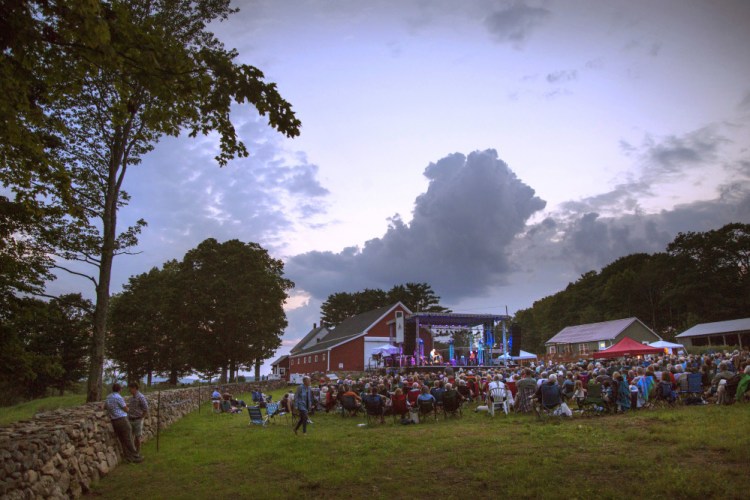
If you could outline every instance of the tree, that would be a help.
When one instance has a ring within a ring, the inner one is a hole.
[[[410,309],[415,312],[451,312],[448,308],[439,305],[440,297],[436,295],[428,283],[407,283],[404,285],[398,285],[393,287],[388,293],[389,301],[393,303],[400,301]]]
[[[203,372],[212,372],[219,369],[222,381],[226,381],[242,366],[249,366],[269,356],[280,344],[280,338],[287,323],[283,307],[288,292],[295,285],[283,277],[283,262],[270,257],[267,251],[255,243],[244,243],[234,239],[220,244],[215,239],[209,238],[187,253],[182,262],[186,294],[187,326],[191,351],[191,367]]]
[[[3,108],[22,123],[31,123],[20,131],[6,127],[1,132],[10,144],[29,152],[5,157],[2,169],[4,183],[13,185],[20,198],[38,203],[37,194],[42,191],[61,258],[94,267],[92,275],[64,265],[64,270],[86,277],[95,285],[96,294],[87,396],[88,402],[101,399],[107,311],[113,258],[135,245],[144,220],[117,235],[117,211],[129,198],[122,188],[128,168],[138,164],[163,134],[176,136],[186,129],[191,136],[217,131],[220,141],[219,166],[248,153],[230,121],[231,102],[252,104],[263,116],[268,116],[270,125],[290,137],[298,134],[300,125],[289,105],[256,67],[234,63],[238,52],[228,49],[206,28],[209,23],[223,20],[233,13],[228,0],[198,2],[187,0],[138,0],[103,2],[76,0],[68,13],[64,4],[56,2],[31,2],[28,7],[11,8],[11,36],[2,41],[6,49],[1,70],[8,75],[19,64],[25,71],[22,80],[11,80],[19,85],[41,85],[40,99],[33,99],[33,90],[21,96],[34,102],[3,102]],[[93,36],[77,36],[74,28],[92,28]],[[23,65],[30,54],[43,63]],[[41,157],[46,168],[36,169],[32,163]],[[65,77],[65,61],[75,78]]]
[[[325,324],[334,325],[352,316],[371,310],[401,302],[412,311],[431,312],[451,312],[446,308],[439,305],[440,297],[436,295],[428,283],[407,283],[403,285],[395,285],[387,292],[380,289],[365,289],[355,293],[340,292],[329,295],[321,307],[321,319]]]
[[[330,325],[336,325],[347,318],[358,314],[362,312],[358,303],[356,294],[344,292],[340,292],[329,295],[325,302],[321,306],[321,318],[323,324]]]
[[[70,294],[46,302],[31,298],[15,299],[9,302],[11,307],[4,312],[2,320],[2,338],[0,342],[0,384],[3,403],[12,403],[15,399],[44,396],[49,388],[56,388],[60,395],[74,383],[79,381],[85,372],[87,347],[90,335],[90,316],[93,305],[78,294]]]

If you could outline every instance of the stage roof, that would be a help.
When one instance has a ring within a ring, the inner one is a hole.
[[[512,318],[508,315],[480,314],[448,313],[443,312],[417,312],[406,317],[405,322],[414,324],[419,321],[420,326],[459,326],[470,327],[498,321],[508,321]],[[396,320],[390,320],[389,324],[393,323]]]

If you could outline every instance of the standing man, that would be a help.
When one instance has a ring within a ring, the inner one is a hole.
[[[311,380],[309,376],[303,377],[303,382],[297,389],[294,398],[294,403],[299,413],[299,421],[294,429],[294,433],[297,434],[299,427],[302,426],[302,431],[305,435],[308,421],[308,413],[312,404],[312,392],[310,388]]]
[[[130,462],[139,463],[143,461],[143,457],[139,455],[134,446],[131,431],[131,427],[128,418],[128,408],[124,400],[120,394],[121,387],[118,383],[114,383],[112,387],[112,393],[105,399],[105,407],[111,420],[113,428],[121,444],[126,462]]]
[[[134,446],[138,454],[140,454],[142,440],[143,426],[144,419],[148,414],[148,403],[144,395],[139,392],[139,386],[137,382],[132,382],[128,385],[131,395],[128,406],[128,416],[131,428]]]

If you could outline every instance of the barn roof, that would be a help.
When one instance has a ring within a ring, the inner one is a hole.
[[[742,318],[744,319],[739,319],[724,321],[698,324],[687,330],[677,335],[676,338],[681,338],[717,334],[732,333],[746,331],[750,331],[750,318]]]
[[[640,323],[643,327],[652,332],[658,339],[659,337],[637,318],[632,317],[623,319],[594,323],[566,327],[546,342],[546,344],[561,344],[580,343],[595,342],[614,339],[627,328],[636,322]]]

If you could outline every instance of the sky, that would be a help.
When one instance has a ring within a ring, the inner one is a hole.
[[[598,269],[629,253],[662,251],[678,232],[712,230],[730,222],[750,223],[750,2],[743,0],[574,0],[570,1],[416,0],[327,1],[319,0],[250,0],[233,2],[241,11],[211,28],[227,47],[237,48],[239,62],[259,67],[292,105],[302,124],[300,137],[289,140],[273,130],[252,108],[236,106],[232,117],[251,155],[218,168],[216,136],[166,138],[129,173],[123,187],[133,198],[118,216],[122,228],[142,217],[148,221],[135,256],[119,256],[114,263],[112,294],[130,277],[182,255],[208,237],[258,242],[284,261],[286,275],[297,284],[286,306],[289,323],[277,356],[286,353],[320,319],[320,305],[330,293],[389,287],[410,281],[427,282],[453,311],[512,313],[558,291],[585,272]],[[49,287],[52,292],[79,291],[87,284],[62,276]]]

